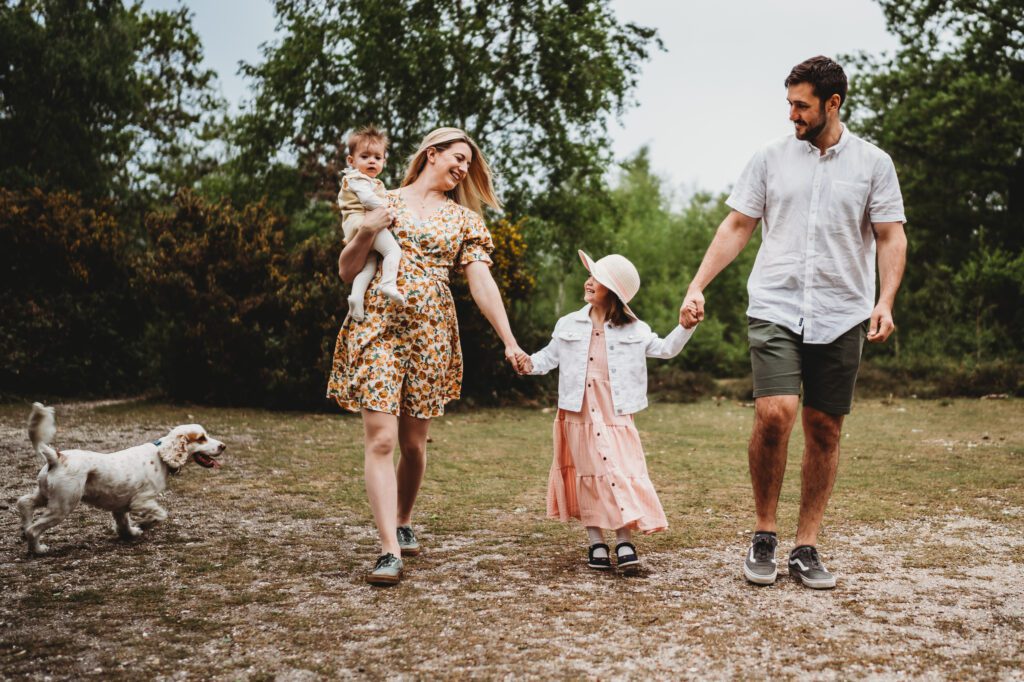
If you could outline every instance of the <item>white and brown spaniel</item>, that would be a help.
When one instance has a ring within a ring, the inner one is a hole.
[[[227,448],[225,444],[208,436],[201,425],[193,424],[177,426],[159,440],[111,453],[100,453],[83,450],[55,450],[49,445],[56,433],[53,408],[35,402],[28,423],[29,436],[36,451],[45,461],[37,477],[38,490],[20,498],[17,505],[22,518],[22,533],[32,553],[41,554],[49,549],[40,540],[42,534],[62,521],[82,502],[112,513],[118,535],[125,540],[139,537],[143,530],[166,519],[167,513],[156,500],[166,487],[168,476],[178,471],[190,458],[204,468],[220,467],[217,457]],[[46,508],[33,522],[33,512],[40,507]]]

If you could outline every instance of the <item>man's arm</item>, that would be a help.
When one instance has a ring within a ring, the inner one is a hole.
[[[685,328],[689,329],[704,319],[704,297],[702,292],[721,271],[736,258],[749,241],[759,221],[736,210],[732,210],[719,226],[697,272],[689,286],[680,311],[680,324]]]
[[[869,342],[878,343],[886,341],[895,328],[892,313],[895,298],[901,282],[906,262],[907,240],[902,222],[887,222],[873,224],[876,240],[880,290],[879,299],[872,312],[867,338]]]

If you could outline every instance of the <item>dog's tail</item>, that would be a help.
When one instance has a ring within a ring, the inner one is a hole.
[[[55,435],[56,429],[54,415],[54,409],[35,402],[33,406],[28,422],[29,437],[37,453],[44,458],[51,469],[56,468],[60,463],[59,454],[49,445]]]

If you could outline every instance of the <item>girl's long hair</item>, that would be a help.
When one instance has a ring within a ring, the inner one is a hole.
[[[472,152],[472,158],[466,177],[453,189],[447,192],[447,196],[457,203],[481,214],[483,203],[499,210],[501,205],[494,192],[491,171],[486,159],[475,142],[461,128],[443,127],[430,132],[423,140],[418,149],[410,158],[405,176],[400,186],[403,187],[411,184],[419,177],[426,165],[430,148],[439,153],[459,141],[468,145]]]

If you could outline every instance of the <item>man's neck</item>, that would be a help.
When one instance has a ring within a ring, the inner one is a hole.
[[[836,118],[830,122],[812,143],[819,151],[820,155],[824,155],[828,149],[836,145],[839,141],[843,132],[843,127],[841,122]]]

